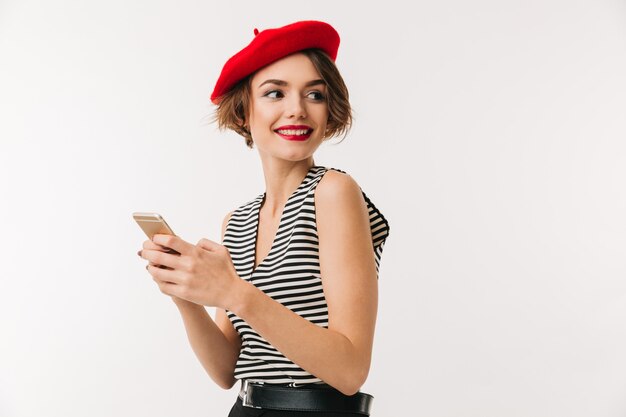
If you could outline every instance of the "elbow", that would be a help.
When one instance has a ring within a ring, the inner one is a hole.
[[[234,384],[235,383],[230,384],[226,383],[217,383],[218,386],[224,390],[230,390]]]
[[[360,389],[365,382],[367,378],[369,371],[369,366],[363,367],[353,372],[346,376],[341,382],[334,387],[343,394],[349,396],[355,395]]]
[[[235,384],[237,380],[233,377],[229,378],[215,378],[214,381],[219,387],[225,390],[230,390]]]
[[[343,389],[338,389],[341,393],[347,396],[351,396],[354,395],[359,392],[360,386],[356,387],[357,386],[349,386],[345,387],[341,388]]]
[[[347,396],[351,396],[354,395],[359,392],[360,389],[363,384],[363,383],[358,382],[355,382],[351,383],[347,383],[337,387],[334,387],[343,394]]]

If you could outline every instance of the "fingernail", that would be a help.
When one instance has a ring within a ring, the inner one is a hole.
[[[141,250],[137,252],[138,256],[141,256],[141,252],[143,252]]]

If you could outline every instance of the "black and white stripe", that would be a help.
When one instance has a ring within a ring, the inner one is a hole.
[[[265,193],[235,210],[228,222],[222,244],[228,248],[235,267],[240,277],[252,283],[268,295],[301,316],[321,327],[328,328],[328,312],[320,274],[318,240],[315,217],[314,190],[325,173],[330,169],[345,173],[340,169],[312,166],[300,185],[288,199],[282,214],[277,232],[267,257],[254,270],[255,247],[259,212]],[[235,371],[235,379],[251,379],[275,384],[294,383],[300,384],[322,382],[318,378],[305,371],[286,358],[234,313],[227,311],[227,315],[242,339],[242,345]],[[363,192],[364,199],[367,203],[378,271],[384,243],[389,234],[389,224]]]

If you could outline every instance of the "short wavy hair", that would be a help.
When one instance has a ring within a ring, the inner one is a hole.
[[[326,97],[329,113],[325,135],[325,139],[337,136],[345,136],[351,127],[353,119],[352,110],[349,100],[349,93],[346,85],[335,63],[330,59],[326,53],[319,49],[308,49],[300,51],[309,58],[327,87]],[[240,81],[231,89],[221,97],[216,109],[214,119],[221,130],[228,129],[232,130],[244,137],[247,146],[253,149],[253,140],[249,130],[244,126],[250,110],[251,81],[254,73]]]

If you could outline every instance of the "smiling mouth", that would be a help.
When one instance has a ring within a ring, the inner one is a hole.
[[[281,128],[274,130],[278,135],[287,140],[303,141],[307,139],[312,135],[313,129],[309,128],[301,128]]]

